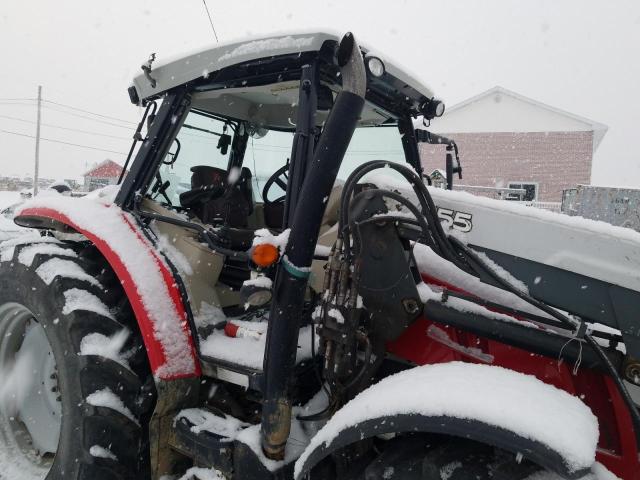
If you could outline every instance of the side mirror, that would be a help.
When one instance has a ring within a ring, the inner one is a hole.
[[[180,152],[181,146],[181,145],[180,141],[176,138],[174,140],[177,146],[175,152],[167,152],[167,156],[171,158],[163,160],[162,164],[173,166],[173,165],[177,160]]]
[[[453,186],[453,175],[457,173],[459,179],[462,179],[462,169],[457,144],[452,140],[447,138],[422,129],[414,130],[416,140],[418,143],[422,142],[430,144],[439,144],[446,145],[446,181],[447,189],[451,190]]]

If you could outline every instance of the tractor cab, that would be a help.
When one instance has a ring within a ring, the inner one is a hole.
[[[261,264],[253,258],[254,246],[265,238],[286,239],[292,230],[312,242],[313,271],[310,293],[317,296],[321,290],[322,272],[331,246],[336,240],[339,206],[343,185],[353,170],[367,161],[381,159],[405,163],[419,174],[421,169],[413,124],[414,117],[432,118],[443,113],[443,104],[434,98],[430,89],[372,51],[356,46],[360,60],[353,75],[345,76],[345,59],[340,57],[340,38],[328,33],[286,35],[216,47],[157,66],[152,57],[128,91],[132,101],[147,108],[136,137],[141,140],[146,126],[146,138],[137,144],[137,152],[115,202],[145,223],[174,264],[183,266],[181,276],[189,301],[205,370],[212,376],[263,392],[267,324],[278,264]],[[344,118],[352,117],[354,133],[342,139],[329,133],[329,142],[345,150],[313,166],[328,125],[342,123],[337,99],[344,90],[349,96],[355,88],[363,105],[351,109]],[[305,305],[298,341],[298,352],[295,368],[304,373],[310,358],[311,308]],[[322,208],[317,228],[293,220],[305,194]],[[250,319],[252,329],[260,332],[255,341],[235,337],[238,330],[222,329],[227,323],[242,327]],[[325,192],[314,191],[318,184],[318,177],[326,178]],[[280,247],[276,260],[286,253]]]
[[[336,55],[340,37],[324,33],[288,35],[215,47],[159,66],[150,60],[128,90],[132,101],[147,108],[136,136],[141,140],[145,124],[148,131],[144,142],[139,142],[137,154],[117,196],[116,203],[151,221],[158,234],[168,238],[183,253],[193,272],[185,281],[196,319],[201,313],[201,305],[214,305],[230,312],[246,304],[246,295],[241,295],[242,287],[254,274],[247,256],[257,232],[264,228],[276,236],[290,228],[305,183],[309,178],[312,160],[344,82]],[[354,168],[370,160],[381,159],[406,163],[418,173],[422,172],[413,123],[415,116],[430,118],[443,113],[444,105],[434,98],[430,89],[375,53],[361,47],[365,68],[360,74],[364,104],[355,121],[355,133],[345,145],[346,153],[336,172],[321,168],[321,175],[335,176],[324,202],[319,244],[327,250],[335,240],[339,201],[343,183]]]
[[[143,162],[136,159],[133,174],[124,183],[117,201],[123,205],[132,205],[135,191],[175,212],[185,214],[205,224],[236,229],[284,229],[289,225],[297,197],[302,187],[309,162],[337,95],[344,88],[334,52],[340,37],[324,33],[289,35],[215,47],[160,66],[148,63],[129,91],[132,101],[146,106],[155,125],[163,120],[155,110],[161,101],[165,111],[173,110],[161,147]],[[411,119],[419,115],[429,118],[442,113],[443,105],[434,99],[430,90],[395,66],[363,48],[367,69],[366,100],[338,179],[344,180],[355,166],[367,160],[382,158],[409,162],[416,170],[421,171],[417,150],[401,133],[413,130]],[[231,243],[245,246],[235,238]]]

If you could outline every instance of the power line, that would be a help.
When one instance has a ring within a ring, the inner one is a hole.
[[[41,123],[41,125],[52,128],[77,132],[94,135],[101,136],[109,138],[129,140],[131,139],[129,137],[119,136],[110,135],[96,132],[68,127],[45,123]],[[36,124],[37,122],[30,120],[9,116],[4,115],[0,115],[0,118],[23,122],[23,123]]]
[[[81,112],[86,113],[100,117],[125,123],[133,125],[136,125],[136,122],[135,122],[101,114],[87,110],[61,103],[45,99],[43,99],[43,102],[48,103],[67,108],[77,111]]]
[[[15,106],[33,106],[37,105],[35,103],[17,102],[0,101],[0,105]]]
[[[88,110],[82,109],[65,104],[44,99],[43,102],[77,111],[104,118],[109,119],[128,124],[132,126],[138,125],[135,122],[126,120],[115,117],[104,115],[94,112]],[[59,108],[43,105],[44,108],[66,114],[93,121],[121,128],[131,129],[131,127],[102,120],[84,115],[82,115],[64,110]],[[7,106],[17,105],[36,106],[32,103],[16,102],[11,102],[12,99],[0,99],[0,105],[9,105]],[[22,100],[35,101],[34,99],[14,99],[17,100]]]
[[[55,111],[69,115],[105,124],[116,127],[126,129],[131,131],[132,127],[114,123],[80,114],[63,110],[58,108],[45,105],[42,106],[49,110]]]
[[[37,99],[33,98],[0,98],[0,102],[9,101],[34,101]]]
[[[122,152],[111,150],[94,147],[86,145],[79,144],[41,137],[40,136],[40,140],[72,146],[88,149],[117,154],[126,155],[126,152]],[[3,133],[35,139],[35,136],[6,130],[0,129],[0,132]]]
[[[218,40],[218,38],[209,10],[207,4],[205,0],[203,0],[203,3],[205,7],[210,23],[216,42],[216,43],[220,42]]]

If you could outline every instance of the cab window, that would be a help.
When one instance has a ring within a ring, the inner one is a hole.
[[[165,192],[170,201],[174,205],[180,205],[179,195],[191,189],[192,167],[205,165],[226,170],[228,166],[229,157],[231,150],[230,143],[226,149],[218,148],[222,134],[233,136],[234,126],[212,117],[207,116],[192,110],[188,115],[173,144],[164,159],[159,171],[162,182],[168,181],[169,185]],[[161,196],[159,200],[165,200]]]

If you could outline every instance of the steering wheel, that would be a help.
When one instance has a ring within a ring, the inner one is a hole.
[[[267,205],[285,202],[288,180],[289,164],[287,164],[275,171],[269,178],[263,187],[262,196],[264,204]],[[278,185],[285,193],[285,194],[273,200],[269,200],[268,196],[269,192],[274,184]]]

